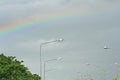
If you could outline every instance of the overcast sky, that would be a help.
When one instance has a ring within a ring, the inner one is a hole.
[[[4,34],[0,34],[0,52],[3,53],[8,56],[16,56],[19,60],[23,60],[25,65],[29,68],[29,70],[33,73],[39,74],[40,67],[39,66],[40,62],[39,61],[40,58],[39,53],[39,47],[41,43],[61,38],[65,39],[64,40],[64,41],[60,43],[54,43],[48,44],[42,47],[42,61],[44,61],[60,57],[64,57],[62,61],[53,61],[46,64],[46,80],[79,80],[83,75],[87,75],[89,74],[98,80],[101,80],[101,78],[107,78],[104,80],[109,80],[113,78],[115,74],[115,66],[114,62],[120,64],[120,53],[119,55],[120,49],[120,36],[119,38],[120,30],[120,0],[1,0],[0,3],[0,29],[7,28],[5,29],[10,28],[12,24],[23,23],[29,23],[25,27],[21,26],[22,27],[18,30],[7,31],[7,29]],[[103,49],[105,45],[111,49]],[[47,20],[41,23],[42,19],[43,19]],[[47,71],[47,70],[56,69],[51,71]],[[86,63],[88,63],[91,65],[86,65]],[[39,22],[35,23],[35,20],[37,21]],[[31,25],[29,24],[34,23]],[[18,27],[19,25],[15,26]]]

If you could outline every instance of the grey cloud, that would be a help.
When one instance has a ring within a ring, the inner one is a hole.
[[[119,2],[109,4],[104,1],[96,0],[85,0],[87,1],[83,0],[61,0],[63,1],[59,0],[47,0],[41,1],[43,0],[37,0],[33,1],[33,0],[28,1],[28,0],[26,1],[22,0],[21,2],[20,0],[14,1],[10,1],[6,0],[8,1],[2,1],[1,4],[9,3],[5,5],[0,5],[1,7],[0,6],[0,11],[5,13],[5,12],[10,14],[10,13],[14,15],[22,15],[24,14],[26,16],[30,14],[37,13],[52,12],[54,13],[55,12],[58,10],[67,10],[71,8],[74,9],[79,8],[77,9],[81,8],[79,9],[84,8],[90,8],[87,10],[92,9],[90,10],[94,9],[92,10],[99,9],[108,9],[115,8],[119,7]],[[66,5],[61,5],[59,4],[63,4],[62,3]],[[24,11],[24,13],[20,13],[22,12]]]
[[[64,5],[68,4],[73,0],[64,0],[60,2],[62,3],[60,4],[64,4]]]
[[[26,4],[37,1],[38,0],[18,0],[12,1],[6,0],[2,1],[4,0],[0,1],[0,4],[3,5],[11,5],[22,4]]]
[[[21,4],[25,4],[25,5],[33,3],[33,4],[37,2],[38,3],[44,3],[47,4],[45,3],[52,4],[57,4],[62,2],[63,3],[78,3],[87,2],[85,3],[90,2],[97,3],[101,2],[105,3],[103,2],[119,2],[119,0],[17,0],[13,1],[5,0],[0,2],[1,5],[6,5],[4,4],[9,5],[14,5],[18,4],[16,5]]]

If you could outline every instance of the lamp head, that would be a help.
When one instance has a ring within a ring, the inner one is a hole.
[[[62,38],[56,40],[57,42],[61,42],[65,40]]]
[[[86,65],[90,65],[90,63],[86,63]]]
[[[116,62],[113,64],[118,65],[118,63]]]
[[[63,58],[62,57],[58,57],[57,60],[62,60]]]
[[[104,49],[111,49],[109,47],[105,46],[104,45]]]

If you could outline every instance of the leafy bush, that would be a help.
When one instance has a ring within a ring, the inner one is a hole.
[[[32,74],[28,69],[29,68],[25,67],[22,63],[23,63],[23,61],[19,61],[15,58],[17,57],[9,56],[5,56],[4,54],[0,54],[0,80],[40,80],[40,76],[36,74]]]

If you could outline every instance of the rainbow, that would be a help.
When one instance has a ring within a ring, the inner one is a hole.
[[[48,14],[44,15],[34,15],[31,17],[26,18],[28,19],[23,19],[20,21],[15,20],[12,22],[6,25],[0,27],[0,35],[7,34],[8,34],[15,31],[21,30],[25,28],[33,27],[35,24],[39,24],[43,23],[53,20],[65,19],[63,18],[68,17],[72,17],[79,16],[88,15],[91,13],[89,12],[88,14],[88,11],[70,11],[66,12],[57,14],[52,14],[46,15]]]
[[[34,15],[31,17],[26,18],[28,19],[23,19],[20,21],[21,20],[17,20],[19,21],[15,20],[11,22],[6,25],[0,27],[0,35],[5,34],[16,31],[26,28],[32,27],[36,24],[39,24],[54,20],[58,20],[66,17],[74,16],[78,16],[80,14],[78,13],[73,13],[67,14],[69,13],[65,13],[63,14],[52,14],[46,15],[48,14],[44,15]]]

